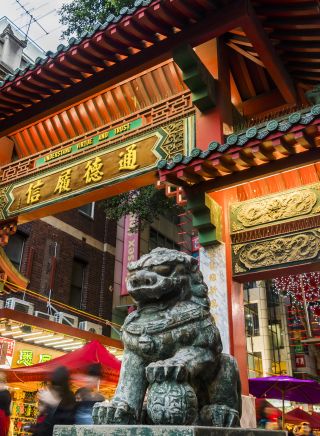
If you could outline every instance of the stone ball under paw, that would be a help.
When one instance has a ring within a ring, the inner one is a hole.
[[[196,420],[198,407],[196,394],[191,386],[187,382],[181,383],[173,381],[164,381],[161,383],[153,383],[148,391],[147,404],[147,411],[149,419],[155,424],[160,425],[191,425]]]

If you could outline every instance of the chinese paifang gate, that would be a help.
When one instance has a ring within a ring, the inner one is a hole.
[[[19,224],[154,183],[188,207],[192,214],[194,227],[198,229],[201,248],[200,263],[208,280],[213,315],[217,315],[217,324],[223,334],[225,350],[238,358],[244,395],[248,394],[247,365],[242,283],[284,275],[318,270],[320,246],[319,169],[318,159],[320,110],[319,68],[320,50],[314,50],[309,35],[319,37],[317,2],[285,1],[280,7],[258,0],[253,3],[248,0],[195,0],[191,2],[148,0],[123,9],[118,17],[111,17],[93,31],[58,47],[56,52],[6,77],[0,86],[1,242],[4,246]],[[226,302],[224,308],[218,307],[217,289]],[[221,283],[216,272],[217,264],[224,279]],[[11,272],[4,265],[3,276]]]

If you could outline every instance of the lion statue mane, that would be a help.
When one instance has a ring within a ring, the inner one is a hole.
[[[196,259],[184,253],[164,248],[157,248],[128,265],[127,290],[136,303],[138,309],[128,315],[122,328],[122,338],[124,345],[124,353],[118,386],[114,397],[111,402],[99,403],[94,406],[93,417],[95,424],[192,424],[225,427],[239,426],[241,414],[241,388],[237,364],[233,357],[222,353],[222,346],[220,334],[210,313],[210,304],[207,285],[205,284]]]

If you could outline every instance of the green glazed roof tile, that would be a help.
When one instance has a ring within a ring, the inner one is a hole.
[[[92,37],[96,32],[107,29],[110,24],[114,24],[120,21],[126,16],[132,15],[141,7],[145,7],[150,5],[153,0],[139,0],[135,2],[133,7],[124,7],[120,10],[120,14],[116,16],[112,14],[109,15],[104,23],[97,23],[92,32],[88,32],[86,31],[81,34],[80,38],[76,38],[72,37],[68,42],[67,45],[59,44],[55,52],[47,52],[45,58],[37,58],[33,64],[27,64],[23,70],[19,70],[16,74],[8,74],[0,84],[0,88],[9,82],[13,81],[16,77],[21,76],[28,72],[29,70],[33,70],[40,65],[42,65],[49,61],[50,59],[54,58],[63,51],[67,51],[73,47],[83,42],[83,40],[89,37]]]
[[[223,153],[232,147],[236,147],[243,146],[251,140],[256,139],[261,140],[276,132],[286,132],[295,125],[299,124],[306,125],[310,124],[314,119],[320,116],[320,104],[315,105],[315,106],[290,114],[277,120],[272,120],[265,123],[250,127],[247,130],[237,134],[232,133],[231,135],[227,136],[224,144],[220,144],[213,140],[208,146],[207,150],[201,151],[200,149],[196,148],[191,151],[190,155],[184,157],[180,163],[186,165],[196,158],[204,159],[216,152]],[[173,160],[168,161],[162,160],[160,169],[173,169],[178,163]]]

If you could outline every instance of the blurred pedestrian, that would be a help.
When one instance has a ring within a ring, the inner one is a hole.
[[[85,386],[77,390],[75,394],[77,403],[75,417],[75,424],[85,424],[89,425],[93,423],[92,415],[93,407],[95,403],[104,401],[105,398],[98,391],[100,385],[100,381],[102,377],[102,368],[99,363],[93,364],[88,367],[86,373],[83,378]]]
[[[87,387],[82,387],[76,391],[75,395],[76,399],[76,403],[75,422],[76,424],[89,425],[93,424],[92,413],[93,407],[96,402],[93,397],[92,393]]]
[[[101,393],[99,393],[100,384],[102,376],[102,367],[100,363],[95,363],[88,366],[86,373],[85,381],[86,387],[90,390],[92,395],[96,402],[104,401],[104,399],[105,399]]]
[[[300,425],[300,430],[298,434],[300,436],[312,436],[312,430],[309,422],[302,422]]]
[[[260,428],[270,430],[275,430],[280,429],[279,420],[279,412],[276,408],[272,407],[265,399],[260,405],[258,412],[258,428]]]
[[[0,436],[7,436],[9,431],[10,422],[11,400],[11,395],[9,391],[6,386],[6,377],[4,373],[0,372]]]
[[[64,425],[69,425],[74,424],[75,416],[75,397],[70,387],[70,378],[69,371],[64,367],[59,367],[52,373],[48,389],[40,391],[39,396],[39,400],[46,405],[46,415],[40,429],[37,434],[37,436],[52,436],[54,426],[59,424]]]

